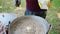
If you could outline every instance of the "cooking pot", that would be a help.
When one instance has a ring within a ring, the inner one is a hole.
[[[24,16],[16,18],[10,25],[10,33],[13,34],[46,34],[48,31],[50,27],[50,25],[47,21],[47,20],[37,16],[32,16],[34,15],[30,16]]]

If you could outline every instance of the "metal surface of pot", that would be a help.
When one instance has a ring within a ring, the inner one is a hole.
[[[23,17],[19,17],[14,20],[10,25],[10,30],[11,34],[46,34],[49,29],[49,25],[50,26],[46,20],[40,17],[36,16],[21,16]]]

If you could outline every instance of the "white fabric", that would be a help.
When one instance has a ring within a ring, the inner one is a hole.
[[[38,2],[42,4],[41,9],[48,9],[48,5],[47,7],[48,2],[50,2],[50,0],[38,0]]]
[[[4,26],[8,25],[9,21],[11,22],[17,17],[13,14],[9,13],[0,13],[0,18],[3,23],[3,25],[6,25]],[[3,14],[4,16],[5,17],[2,16]]]

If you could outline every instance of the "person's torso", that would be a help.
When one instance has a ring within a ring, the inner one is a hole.
[[[40,8],[38,4],[38,0],[26,0],[26,7],[28,10],[36,12],[40,10]]]

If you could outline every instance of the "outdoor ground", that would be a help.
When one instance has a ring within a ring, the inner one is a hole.
[[[52,2],[51,6],[48,11],[47,13],[47,17],[46,18],[48,22],[52,25],[52,29],[50,30],[49,34],[60,34],[60,0],[52,0]],[[3,0],[0,0],[0,10],[1,14],[3,12],[12,12],[19,16],[20,16],[24,15],[25,7],[25,0],[22,0],[21,2],[21,4],[22,2],[21,7],[17,8],[15,7],[13,1],[11,0],[5,0],[7,1]]]

